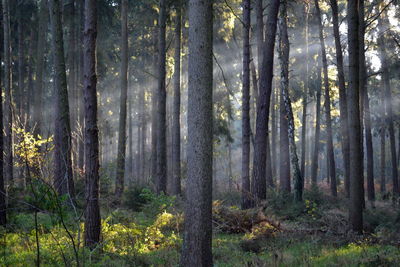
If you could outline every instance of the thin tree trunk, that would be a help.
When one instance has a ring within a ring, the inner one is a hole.
[[[175,43],[174,66],[174,85],[173,108],[172,137],[172,169],[173,173],[172,190],[172,194],[177,195],[181,195],[181,154],[180,156],[181,148],[181,127],[180,122],[181,92],[180,94],[181,86],[181,74],[180,76],[181,68],[181,5],[180,0],[177,3],[176,12]]]
[[[301,164],[300,162],[301,176],[305,178],[305,174],[306,148],[306,141],[307,119],[307,111],[309,84],[309,28],[309,14],[310,6],[308,2],[306,2],[305,9],[306,16],[305,27],[306,50],[306,73],[304,90],[303,95],[302,121],[301,142]]]
[[[272,89],[273,67],[274,56],[275,38],[277,26],[277,18],[280,4],[279,0],[272,0],[268,8],[268,15],[266,37],[266,41],[263,47],[263,59],[260,73],[259,92],[260,92],[257,104],[257,111],[256,128],[254,152],[253,167],[253,181],[251,191],[253,197],[255,201],[254,205],[258,204],[258,202],[266,198],[266,161],[267,143],[268,139],[267,137],[269,113],[270,109],[270,98]]]
[[[3,85],[5,89],[4,114],[4,119],[5,127],[4,131],[5,135],[5,177],[6,181],[11,182],[13,181],[13,152],[12,148],[13,138],[13,129],[12,125],[13,121],[12,93],[12,83],[11,79],[12,75],[11,62],[11,52],[10,29],[10,25],[9,0],[2,0],[3,8],[3,27],[4,63],[4,81]]]
[[[119,203],[121,199],[124,188],[124,175],[125,167],[126,145],[126,131],[127,109],[127,84],[128,62],[128,33],[127,24],[128,4],[128,0],[122,0],[121,5],[121,75],[121,84],[120,107],[119,118],[118,145],[117,156],[117,163],[115,191],[116,202]]]
[[[384,125],[383,125],[380,130],[380,175],[381,179],[380,180],[380,191],[382,195],[386,194],[386,178],[385,174],[386,164],[386,141],[385,143],[386,129]],[[382,121],[385,121],[384,103],[382,103],[383,107],[381,107],[382,111]],[[383,97],[381,102],[385,102]]]
[[[322,61],[324,78],[325,98],[324,106],[325,112],[327,132],[327,156],[329,161],[329,165],[330,185],[331,193],[333,196],[337,196],[336,173],[334,153],[333,142],[332,126],[331,115],[330,92],[329,80],[328,75],[328,68],[324,37],[323,32],[323,28],[320,8],[319,7],[319,0],[315,0],[316,11],[318,20],[319,32],[319,36],[321,48]]]
[[[24,42],[23,21],[22,17],[21,12],[22,7],[18,9],[18,24],[17,28],[18,34],[18,87],[17,102],[16,100],[17,106],[17,114],[22,120],[24,109],[23,102],[25,91],[24,77],[25,71],[24,54],[25,56],[24,47]]]
[[[293,113],[289,93],[289,53],[290,49],[287,28],[287,2],[288,1],[284,0],[281,5],[279,28],[279,54],[281,69],[281,84],[282,96],[286,113],[285,116],[287,119],[288,126],[287,130],[288,139],[290,147],[290,161],[293,168],[294,174],[294,178],[295,200],[300,202],[302,199],[304,183],[303,182],[303,177],[300,169],[295,140],[295,129]],[[290,181],[289,183],[289,189],[290,187]]]
[[[158,103],[157,89],[156,82],[153,85],[152,95],[152,99],[151,130],[151,174],[152,182],[156,183],[157,171],[157,125]],[[154,64],[153,68],[155,74],[157,71],[157,52],[158,54],[157,34],[154,33],[154,53],[153,60]],[[157,79],[153,79],[158,81],[158,77]]]
[[[272,180],[273,186],[275,186],[274,184],[276,180],[278,167],[277,166],[277,114],[276,107],[278,94],[277,89],[275,85],[276,83],[276,78],[274,81],[274,85],[272,90],[271,115],[271,154],[272,176]]]
[[[3,95],[4,94],[0,93],[0,144],[0,224],[1,226],[5,226],[7,222],[6,209],[6,195],[5,187],[4,166],[4,139],[3,118]],[[1,74],[0,76],[0,81],[1,79]]]
[[[159,48],[159,58],[158,62],[159,66],[158,71],[158,89],[157,96],[158,94],[157,123],[157,169],[156,190],[159,195],[161,192],[166,193],[167,187],[167,171],[166,148],[166,85],[165,81],[166,77],[166,0],[160,0],[159,25],[159,36],[158,40]]]
[[[85,160],[86,164],[85,179],[85,194],[86,200],[85,223],[85,246],[94,249],[100,241],[100,234],[101,228],[99,202],[99,142],[97,120],[97,97],[96,52],[97,22],[97,15],[96,0],[85,0],[85,16],[84,39],[84,84],[85,106]]]
[[[281,80],[280,95],[280,142],[280,165],[279,163],[280,169],[280,188],[281,192],[291,193],[290,162],[289,142],[288,131],[288,119],[286,111],[284,95],[285,94],[284,90],[284,86],[285,86]]]
[[[343,59],[342,47],[340,38],[339,27],[339,22],[338,7],[337,0],[330,0],[332,10],[333,22],[333,29],[335,41],[336,56],[338,75],[339,95],[340,117],[341,138],[342,148],[343,161],[344,165],[344,176],[345,192],[347,199],[349,196],[349,175],[350,171],[349,158],[348,122],[346,89],[345,84],[344,68]]]
[[[359,57],[359,18],[359,0],[348,0],[348,11],[347,15],[348,25],[349,64],[349,87],[347,96],[348,98],[348,115],[349,131],[350,153],[350,199],[349,220],[352,230],[361,233],[363,229],[363,216],[362,212],[363,208],[363,201],[364,197],[363,192],[363,176],[362,163],[363,161],[361,143],[361,138],[362,138],[360,117],[359,70],[359,66],[360,62]]]
[[[318,64],[317,71],[318,80],[316,90],[316,121],[315,128],[314,147],[312,159],[311,172],[311,184],[313,187],[317,187],[318,167],[319,160],[320,138],[320,134],[321,112],[321,88],[322,84],[321,73],[321,68],[320,64],[316,63]]]
[[[189,0],[189,50],[188,123],[188,145],[187,149],[188,161],[188,174],[186,192],[185,219],[185,226],[180,266],[213,266],[211,244],[212,246],[212,191],[213,119],[212,88],[213,74],[212,48],[213,22],[212,17],[213,9],[211,0]]]
[[[251,10],[250,8],[251,4],[251,0],[243,0],[242,4],[243,10],[243,56],[242,101],[242,167],[241,171],[242,181],[242,194],[241,205],[242,209],[246,209],[250,207],[250,179],[249,175],[250,169],[250,137],[251,133],[250,118],[250,40]]]
[[[389,24],[384,13],[378,19],[379,36],[378,41],[378,46],[380,57],[382,63],[381,66],[383,86],[385,93],[385,112],[386,114],[385,119],[385,123],[387,127],[389,134],[390,146],[392,169],[392,173],[393,195],[396,196],[400,195],[398,180],[398,171],[397,167],[395,137],[393,118],[393,110],[392,95],[390,83],[389,62],[386,47],[385,29],[384,26]]]

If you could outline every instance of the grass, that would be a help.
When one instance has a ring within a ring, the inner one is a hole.
[[[370,231],[362,236],[357,236],[343,228],[347,223],[345,212],[337,203],[331,205],[320,196],[315,194],[307,198],[304,205],[294,206],[287,202],[287,198],[276,196],[265,211],[267,216],[272,216],[282,224],[282,230],[258,238],[256,232],[236,234],[222,233],[216,227],[213,236],[213,248],[214,266],[220,267],[237,266],[400,266],[400,237],[398,233],[399,225],[398,215],[389,204],[379,204],[379,210],[367,210],[365,219]],[[135,211],[127,209],[103,209],[102,232],[102,243],[93,253],[82,247],[82,223],[74,223],[70,215],[67,224],[77,246],[80,266],[178,266],[181,246],[182,214],[174,199],[166,196],[157,197],[146,196],[150,200],[141,202],[142,208]],[[10,225],[7,231],[1,229],[0,250],[0,266],[34,266],[36,258],[36,244],[33,217],[32,213],[16,213],[10,215]],[[41,266],[76,266],[77,260],[70,238],[57,219],[50,215],[39,213],[39,233]],[[262,226],[258,225],[257,231],[262,232]]]

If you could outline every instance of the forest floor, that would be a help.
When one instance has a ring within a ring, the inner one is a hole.
[[[348,230],[346,199],[334,199],[321,192],[306,191],[304,204],[294,204],[291,196],[270,191],[268,199],[261,208],[242,211],[237,207],[240,200],[238,193],[233,193],[214,196],[220,200],[213,202],[213,253],[215,266],[400,266],[400,210],[389,202],[376,201],[373,208],[368,202],[364,214],[364,235],[358,235]],[[7,230],[2,229],[0,244],[0,266],[34,266],[38,256],[37,244],[41,266],[78,266],[106,266],[177,266],[182,242],[181,235],[183,223],[182,200],[167,196],[157,196],[146,189],[131,188],[125,193],[124,208],[115,209],[106,198],[102,200],[102,243],[97,249],[91,252],[82,247],[83,226],[81,213],[68,210],[55,210],[50,200],[37,215],[38,221],[36,226],[32,210],[16,210],[10,215]]]

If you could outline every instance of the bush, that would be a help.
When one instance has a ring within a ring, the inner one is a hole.
[[[124,192],[123,199],[123,204],[130,209],[137,212],[141,211],[144,205],[151,201],[154,197],[150,190],[148,189],[133,185],[134,186],[129,186],[128,189]]]

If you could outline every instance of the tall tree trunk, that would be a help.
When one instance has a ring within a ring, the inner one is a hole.
[[[257,104],[257,111],[256,128],[254,152],[253,167],[253,181],[251,191],[253,197],[255,201],[254,205],[266,198],[266,157],[268,136],[267,136],[270,105],[270,98],[272,89],[273,67],[274,56],[275,38],[277,26],[277,18],[280,4],[279,0],[272,0],[268,8],[268,15],[266,37],[263,47],[263,59],[260,73],[259,92],[259,96]]]
[[[285,117],[287,118],[288,128],[287,134],[290,147],[290,161],[293,168],[294,173],[294,177],[295,201],[302,201],[303,190],[304,184],[303,178],[299,164],[295,140],[295,129],[293,113],[289,93],[289,53],[290,49],[287,28],[287,2],[288,1],[284,0],[281,5],[280,17],[279,24],[279,54],[281,69],[281,84],[282,96],[284,104],[285,112],[286,110]],[[289,187],[290,189],[290,182]]]
[[[345,84],[344,68],[343,59],[342,47],[340,37],[339,26],[339,22],[338,7],[337,0],[330,0],[330,4],[332,9],[333,23],[333,30],[335,42],[336,54],[336,58],[338,74],[339,95],[340,117],[341,138],[342,148],[343,161],[344,165],[344,178],[345,192],[347,199],[349,196],[349,175],[350,171],[349,158],[348,122],[346,89]]]
[[[55,120],[55,132],[54,136],[55,144],[55,171],[54,182],[57,192],[61,195],[68,194],[71,201],[74,199],[74,184],[72,171],[71,150],[71,134],[69,108],[68,93],[67,87],[66,72],[64,55],[63,34],[61,16],[60,4],[59,0],[52,0],[50,2],[49,1],[52,37],[52,42],[54,58],[54,77],[56,101]]]
[[[301,142],[301,164],[300,162],[301,176],[305,178],[305,172],[306,150],[306,141],[307,119],[307,110],[309,86],[309,30],[309,14],[310,6],[308,2],[307,1],[305,7],[306,19],[305,24],[306,54],[306,73],[304,90],[303,95],[302,121]]]
[[[34,96],[34,103],[33,112],[34,110],[33,119],[35,124],[34,127],[34,133],[40,135],[42,134],[43,112],[44,114],[43,105],[43,96],[44,78],[43,76],[45,60],[46,40],[47,33],[48,17],[48,13],[47,0],[41,0],[40,3],[39,15],[38,38],[37,48],[36,67],[35,91]]]
[[[25,67],[24,58],[25,54],[24,49],[24,42],[23,21],[21,11],[23,7],[20,7],[17,12],[18,13],[18,24],[17,28],[18,34],[18,87],[17,102],[16,100],[17,106],[17,114],[22,120],[24,109],[23,102],[25,91],[24,77],[25,73]]]
[[[361,98],[363,98],[363,114],[365,134],[365,140],[367,163],[367,195],[370,202],[375,200],[374,169],[373,152],[373,144],[372,133],[370,108],[367,85],[366,61],[365,56],[365,32],[364,9],[364,1],[360,1],[359,12],[359,40],[360,44],[359,48],[360,58],[360,79],[360,90]]]
[[[385,126],[382,126],[380,130],[380,191],[382,195],[386,194],[386,178],[385,174],[386,162],[386,141],[385,143],[386,130]],[[384,117],[384,107],[381,107],[383,116]],[[382,98],[381,102],[384,102],[384,98]],[[384,122],[384,118],[381,119],[383,119]]]
[[[6,181],[13,182],[13,152],[12,148],[13,136],[13,129],[12,125],[13,121],[12,93],[12,83],[11,79],[12,75],[11,62],[11,50],[10,29],[10,25],[9,0],[2,0],[3,10],[3,29],[4,67],[4,83],[3,83],[5,90],[5,105],[4,116],[5,130],[4,128],[5,136],[5,177]]]
[[[6,198],[4,170],[4,139],[3,118],[3,100],[2,87],[0,90],[0,144],[0,224],[1,226],[5,226],[7,221],[6,210]],[[0,78],[1,80],[1,75]]]
[[[129,163],[127,164],[129,177],[129,183],[130,185],[133,180],[134,182],[134,163],[133,142],[133,137],[134,139],[133,130],[133,120],[134,122],[133,113],[133,94],[131,93],[128,99],[128,142],[129,158],[128,156]]]
[[[333,140],[332,128],[331,113],[330,94],[330,90],[328,74],[328,68],[324,37],[323,32],[323,27],[320,8],[319,7],[319,0],[315,0],[316,11],[318,20],[319,32],[319,36],[321,48],[322,61],[324,78],[325,100],[324,105],[326,121],[327,133],[327,156],[329,161],[329,165],[330,185],[331,193],[333,196],[337,196],[336,173],[334,153]]]
[[[250,170],[250,137],[251,133],[250,120],[250,36],[251,14],[251,8],[250,10],[251,0],[243,0],[242,4],[243,12],[243,57],[242,100],[242,167],[241,171],[242,183],[242,192],[241,205],[242,209],[246,209],[250,207],[250,178],[249,174]]]
[[[181,5],[180,0],[177,3],[176,11],[175,42],[174,67],[174,85],[173,108],[172,137],[172,167],[173,173],[172,190],[172,194],[177,195],[181,195],[181,154],[180,156],[181,148],[181,130],[180,119],[181,95],[180,91],[181,75],[180,76],[181,68]]]
[[[188,173],[186,192],[185,219],[185,227],[180,266],[213,266],[211,246],[212,242],[212,169],[213,147],[213,115],[212,92],[213,77],[212,46],[213,24],[212,15],[212,0],[189,0],[189,55],[188,118],[188,145],[187,149]]]
[[[316,122],[315,127],[314,146],[312,158],[311,173],[311,184],[313,187],[317,187],[318,167],[319,160],[320,140],[320,134],[321,112],[321,88],[322,84],[321,73],[321,65],[317,63],[318,64],[317,69],[317,75],[318,79],[316,89]]]
[[[32,28],[29,41],[30,43],[28,51],[27,75],[28,79],[27,89],[26,91],[24,103],[25,105],[27,124],[27,128],[30,132],[31,131],[33,115],[32,112],[32,106],[34,103],[34,88],[33,77],[35,73],[34,64],[34,56],[37,52],[37,51],[35,43],[36,29]]]
[[[152,97],[151,102],[152,100],[151,121],[151,176],[152,182],[156,183],[157,171],[157,126],[158,102],[157,89],[158,89],[155,81],[152,85],[153,88],[152,93]],[[156,33],[153,33],[154,37],[154,52],[153,61],[154,63],[153,70],[156,74],[158,65],[157,66],[158,56],[157,58],[158,50],[158,38]],[[157,77],[153,80],[159,82]]]
[[[84,159],[84,137],[83,128],[85,127],[84,122],[84,116],[83,112],[84,108],[84,102],[82,101],[83,97],[83,75],[79,74],[83,72],[83,61],[84,53],[82,44],[84,36],[83,37],[84,14],[83,9],[84,11],[83,1],[76,1],[77,7],[76,25],[80,25],[79,26],[76,31],[76,38],[74,39],[78,41],[76,47],[77,51],[77,57],[75,61],[76,65],[76,73],[75,78],[77,79],[76,84],[78,91],[78,101],[77,105],[79,110],[77,119],[79,123],[81,131],[81,138],[78,139],[78,168],[82,171],[84,171],[85,164]],[[102,154],[100,146],[100,158]]]
[[[85,160],[86,164],[85,179],[85,194],[86,200],[85,223],[85,246],[94,249],[100,240],[100,234],[101,228],[99,202],[99,142],[97,120],[97,97],[96,52],[97,24],[97,15],[96,0],[85,0],[85,16],[84,39],[84,82],[85,116]]]
[[[157,96],[158,94],[157,123],[157,172],[156,189],[157,193],[166,192],[167,188],[167,171],[166,148],[166,85],[165,81],[166,77],[166,12],[166,0],[160,0],[159,25],[159,35],[158,39],[159,49],[159,58],[158,62],[159,66],[158,71],[158,89]]]
[[[290,162],[289,142],[288,131],[288,119],[285,106],[284,91],[284,86],[286,86],[283,81],[281,81],[280,94],[280,105],[279,107],[280,113],[280,158],[279,162],[280,172],[280,190],[287,193],[291,192]]]
[[[116,202],[119,203],[121,199],[124,188],[124,175],[125,167],[126,145],[126,131],[127,109],[127,84],[128,62],[128,35],[127,24],[128,4],[128,0],[122,0],[121,3],[121,72],[120,76],[121,80],[120,111],[119,114],[119,126],[118,139],[117,162],[115,192]]]
[[[364,197],[363,192],[363,176],[362,163],[363,161],[361,143],[362,134],[361,131],[360,111],[359,76],[359,63],[360,65],[359,54],[359,4],[359,0],[349,0],[347,9],[348,31],[349,61],[349,87],[347,96],[348,98],[348,113],[350,153],[350,201],[349,218],[352,230],[361,233],[363,229],[363,216],[362,212],[363,208],[363,201]]]
[[[400,193],[398,181],[398,171],[397,167],[395,137],[393,118],[393,108],[391,87],[390,84],[389,61],[386,49],[385,26],[389,24],[387,20],[385,12],[378,18],[378,26],[379,32],[378,45],[379,53],[381,61],[381,66],[383,87],[385,94],[384,101],[385,99],[385,112],[386,114],[385,119],[385,123],[387,127],[389,134],[390,146],[392,169],[392,173],[393,195],[397,197]]]
[[[277,166],[277,135],[277,116],[278,114],[276,108],[278,98],[278,94],[276,86],[276,78],[274,81],[274,85],[272,89],[271,116],[271,154],[272,176],[272,180],[274,187],[275,185],[274,184],[276,180],[278,167]]]

